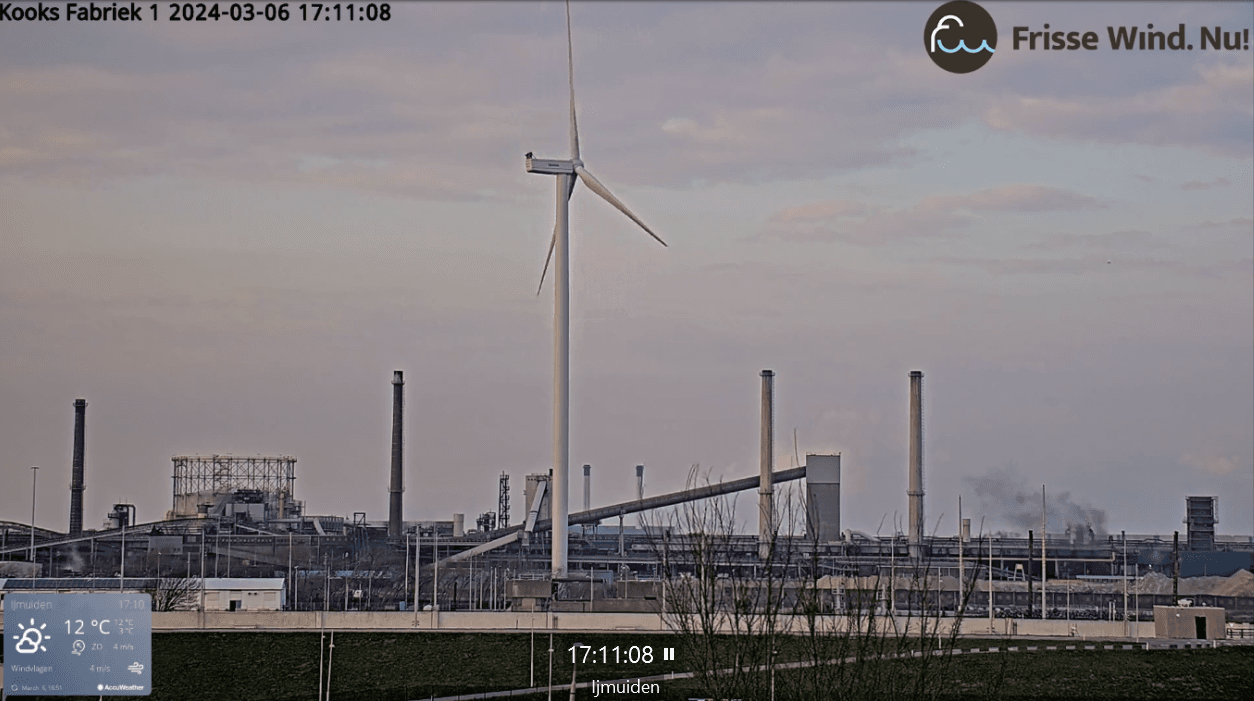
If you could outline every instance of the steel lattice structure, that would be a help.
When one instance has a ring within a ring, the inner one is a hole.
[[[296,458],[291,456],[190,455],[186,456],[174,456],[173,491],[175,499],[207,493],[222,494],[231,492],[237,489],[251,489],[273,494],[285,493],[289,498],[293,494]]]

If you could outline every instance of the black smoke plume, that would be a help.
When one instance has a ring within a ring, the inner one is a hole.
[[[1009,468],[993,469],[981,477],[967,477],[963,479],[980,499],[983,510],[993,522],[1002,522],[1022,530],[1024,536],[1029,528],[1039,531],[1041,523],[1041,494],[1038,487],[1034,490],[1021,475]],[[1046,493],[1047,529],[1054,533],[1065,531],[1074,535],[1075,540],[1082,542],[1106,537],[1106,512],[1089,504],[1073,501],[1070,492],[1055,489]]]

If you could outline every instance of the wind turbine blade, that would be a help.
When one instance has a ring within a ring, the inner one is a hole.
[[[553,255],[557,231],[555,227],[550,243],[540,282],[537,291],[537,296],[539,296],[542,290],[544,280]]]
[[[556,238],[557,230],[556,224],[552,235],[542,275],[537,291],[537,297],[542,290],[543,284],[547,270],[552,259]],[[569,183],[566,194],[568,204],[578,179],[573,177],[568,180]]]
[[[668,246],[663,240],[646,225],[589,172],[581,166],[575,166],[575,172],[587,187],[604,199],[636,223],[663,246]]]
[[[573,43],[570,13],[570,2],[567,0],[566,9],[568,36],[568,70],[570,101],[570,128],[571,156],[572,160],[580,160],[580,152],[577,128],[573,75]]]

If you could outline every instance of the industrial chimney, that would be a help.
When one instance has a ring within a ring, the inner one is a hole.
[[[586,511],[590,510],[591,479],[590,475],[591,467],[588,463],[583,466],[583,510]]]
[[[923,540],[924,526],[923,447],[922,394],[923,375],[922,371],[911,371],[910,376],[909,481],[908,489],[909,511],[909,528],[908,535],[913,554],[917,555]]]
[[[760,508],[759,557],[764,560],[769,559],[774,532],[773,481],[773,370],[763,370],[760,374],[762,379],[761,390],[760,461],[760,471],[759,492]]]
[[[83,493],[85,489],[84,476],[85,432],[85,412],[87,404],[86,399],[75,399],[75,419],[72,464],[71,497],[69,528],[69,536],[81,536],[83,525]]]
[[[644,474],[645,466],[641,464],[636,466],[637,488],[637,500],[644,500]],[[644,524],[644,520],[643,512],[640,512],[637,516],[638,526],[643,528]]]
[[[389,492],[389,510],[388,533],[389,538],[398,539],[403,535],[402,505],[403,483],[403,372],[396,369],[392,382],[393,388],[393,416],[391,466],[391,480]]]

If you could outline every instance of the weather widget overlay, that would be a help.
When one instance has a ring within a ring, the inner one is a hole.
[[[10,593],[5,600],[3,685],[9,696],[28,695],[60,696],[77,695],[107,696],[126,695],[149,695],[151,690],[151,597],[146,594],[28,594]]]

